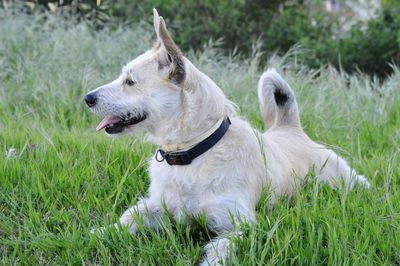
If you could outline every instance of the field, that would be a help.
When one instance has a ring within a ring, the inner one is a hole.
[[[154,37],[151,25],[122,26],[116,31],[105,30],[95,31],[83,23],[76,24],[49,16],[30,16],[0,12],[0,264],[53,265],[76,264],[185,265],[196,264],[202,256],[202,249],[209,234],[201,225],[198,232],[194,232],[166,217],[163,231],[154,232],[144,229],[134,238],[126,232],[111,232],[102,238],[91,236],[90,228],[115,223],[124,210],[135,203],[139,197],[145,195],[149,182],[146,170],[147,159],[152,156],[155,147],[146,142],[145,136],[112,139],[94,130],[99,118],[90,113],[83,100],[85,93],[116,77],[124,63],[151,47]],[[280,199],[272,211],[267,208],[267,195],[261,199],[258,208],[258,223],[253,227],[243,226],[243,237],[236,240],[237,254],[230,257],[230,264],[237,265],[311,265],[315,264],[356,265],[400,265],[400,72],[397,68],[391,77],[383,82],[360,74],[348,75],[329,67],[311,70],[296,63],[296,54],[301,51],[295,49],[283,58],[276,57],[268,58],[257,52],[246,61],[220,55],[219,50],[210,44],[203,52],[186,51],[186,55],[204,72],[214,79],[230,99],[238,104],[241,116],[249,120],[258,130],[264,130],[259,113],[256,92],[257,81],[262,71],[257,66],[261,60],[278,69],[292,86],[297,95],[304,129],[314,140],[328,145],[349,160],[354,167],[371,181],[372,190],[358,188],[349,192],[334,190],[325,185],[316,185],[312,178],[292,199]]]

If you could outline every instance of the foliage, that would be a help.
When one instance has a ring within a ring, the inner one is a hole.
[[[337,22],[333,16],[318,14],[317,10],[311,10],[304,6],[292,6],[287,8],[278,16],[273,20],[269,28],[265,29],[265,44],[269,52],[279,49],[280,54],[284,54],[297,43],[304,49],[306,53],[302,54],[299,59],[304,63],[312,67],[317,68],[322,64],[330,63],[336,59],[337,55],[337,50],[335,46],[333,28]]]
[[[86,92],[116,77],[124,63],[152,46],[154,32],[138,27],[117,27],[115,31],[105,28],[95,31],[84,22],[65,21],[52,15],[15,15],[0,10],[0,193],[0,265],[94,264],[99,265],[186,265],[197,264],[208,236],[207,231],[196,237],[184,226],[166,219],[163,230],[156,232],[144,230],[133,238],[126,231],[110,233],[101,239],[89,234],[91,228],[114,223],[125,209],[135,203],[147,190],[149,182],[146,163],[155,148],[145,142],[141,136],[113,140],[95,132],[94,128],[99,118],[94,116],[84,104],[83,97]],[[398,265],[400,256],[400,155],[398,147],[400,120],[400,72],[398,68],[381,84],[363,75],[348,75],[329,67],[313,70],[297,63],[290,54],[283,58],[273,57],[265,64],[276,66],[296,91],[304,130],[318,142],[327,143],[350,161],[355,168],[371,180],[373,189],[367,190],[337,191],[323,185],[316,185],[312,180],[290,200],[281,198],[271,211],[268,207],[267,196],[262,197],[257,210],[257,223],[251,228],[244,226],[242,237],[235,242],[239,252],[229,260],[234,265],[277,264]],[[236,57],[224,57],[211,46],[203,51],[185,53],[191,61],[220,85],[231,99],[240,105],[242,117],[246,118],[257,128],[263,130],[256,95],[257,80],[261,73],[254,66],[258,57],[244,61]]]
[[[3,1],[3,6],[6,8],[10,7],[29,14],[38,13],[45,11],[56,13],[68,19],[91,21],[97,28],[103,27],[110,24],[110,22],[114,20],[110,13],[112,5],[112,1],[92,0],[26,0],[24,1],[11,1],[7,4],[8,1]]]
[[[325,64],[331,64],[338,68],[342,68],[349,72],[360,70],[368,74],[385,77],[392,72],[391,64],[400,65],[400,9],[397,1],[387,0],[383,2],[383,10],[376,19],[372,19],[367,24],[363,22],[355,23],[348,33],[338,32],[341,25],[338,14],[330,14],[325,11],[321,2],[312,4],[308,1],[296,0],[274,0],[270,1],[256,0],[215,0],[196,1],[186,0],[182,1],[172,0],[119,0],[115,1],[107,0],[102,1],[98,0],[31,0],[27,2],[30,12],[43,8],[68,16],[72,14],[80,20],[90,20],[97,29],[104,27],[110,27],[115,30],[121,22],[135,24],[144,20],[150,25],[152,21],[152,8],[156,7],[166,20],[169,27],[173,33],[175,40],[183,50],[199,50],[211,39],[218,42],[227,54],[240,52],[244,58],[251,56],[255,48],[254,44],[258,42],[257,48],[269,56],[277,51],[281,56],[297,43],[307,51],[298,58],[313,69]]]
[[[125,17],[132,20],[145,18],[151,21],[152,19],[151,9],[156,6],[160,14],[167,20],[168,26],[174,34],[175,41],[185,50],[192,48],[197,49],[202,48],[205,41],[223,39],[223,45],[226,50],[231,51],[238,47],[242,51],[250,54],[253,43],[264,31],[268,26],[273,18],[273,14],[278,12],[279,7],[287,1],[279,0],[266,1],[258,0],[254,1],[232,0],[228,0],[182,1],[139,0],[134,2],[127,0],[119,0],[115,7],[117,16]]]
[[[280,48],[283,53],[296,43],[298,43],[308,52],[299,58],[302,62],[314,68],[329,63],[337,68],[341,68],[348,72],[354,72],[360,70],[365,73],[382,77],[387,77],[392,71],[392,64],[400,66],[400,10],[386,8],[379,14],[377,18],[369,20],[365,26],[365,22],[359,22],[352,26],[348,33],[340,34],[335,34],[334,30],[340,26],[338,20],[334,17],[330,17],[325,14],[321,15],[313,15],[302,7],[286,8],[281,17],[273,20],[271,26],[266,32],[267,37],[265,41],[267,48],[269,45],[269,50]]]
[[[369,74],[376,74],[380,76],[386,76],[392,72],[392,68],[389,63],[392,63],[398,66],[400,65],[400,20],[399,13],[393,13],[388,10],[384,10],[384,12],[376,19],[368,21],[367,27],[364,31],[360,25],[356,25],[351,28],[349,37],[347,38],[338,40],[339,52],[341,56],[341,65],[348,71],[353,71],[357,68]]]

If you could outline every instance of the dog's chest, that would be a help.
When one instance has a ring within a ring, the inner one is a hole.
[[[150,191],[150,196],[153,200],[157,200],[166,204],[166,205],[170,211],[177,212],[183,210],[190,213],[195,213],[200,212],[205,205],[209,198],[207,195],[208,194],[206,180],[201,178],[199,169],[195,166],[185,167],[187,166],[170,166],[165,163],[156,162],[151,164],[150,171],[151,180]]]

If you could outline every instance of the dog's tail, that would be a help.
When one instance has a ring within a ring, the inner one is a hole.
[[[262,75],[259,81],[258,88],[258,95],[262,116],[267,127],[278,126],[289,126],[300,127],[299,111],[294,93],[287,82],[273,69],[270,69]]]

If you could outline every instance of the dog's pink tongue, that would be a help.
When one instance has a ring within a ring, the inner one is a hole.
[[[96,128],[96,131],[99,131],[111,124],[113,124],[118,122],[122,119],[118,116],[107,116],[100,122]]]

